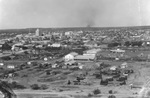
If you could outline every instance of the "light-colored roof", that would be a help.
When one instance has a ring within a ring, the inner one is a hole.
[[[125,52],[125,50],[117,49],[115,50],[109,50],[112,52],[121,52],[119,53],[124,52]]]
[[[92,50],[87,50],[86,53],[90,54],[94,54],[102,50],[100,49],[90,49]]]
[[[17,43],[13,45],[17,46],[22,46],[24,44],[20,43]]]
[[[89,41],[84,44],[86,45],[91,45],[98,44],[94,41]]]
[[[96,69],[100,66],[94,65],[96,64],[93,64],[89,65],[85,65],[84,64],[83,69]]]
[[[124,65],[123,66],[127,65],[127,62],[125,62],[120,65]]]
[[[141,87],[145,84],[142,82],[135,82],[131,84],[134,86],[141,86]]]
[[[69,61],[64,63],[67,64],[72,64],[76,62],[73,60]]]
[[[68,53],[74,56],[77,56],[79,54],[75,52],[70,52],[72,53]]]
[[[82,60],[83,59],[87,60],[96,58],[95,57],[95,55],[79,55],[74,58],[79,60],[80,58]]]
[[[117,67],[116,66],[112,66],[111,68],[110,66],[110,70],[116,70]]]
[[[85,54],[82,54],[86,56],[87,55],[94,55],[95,57],[96,53],[92,54],[83,53]]]
[[[62,45],[59,43],[54,43],[50,46],[55,47],[60,47]]]

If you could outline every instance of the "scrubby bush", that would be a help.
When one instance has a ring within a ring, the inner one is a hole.
[[[8,55],[7,57],[3,57],[0,59],[5,60],[11,60],[11,59]]]
[[[40,89],[44,90],[48,89],[48,86],[44,84],[42,84],[40,88]]]
[[[108,96],[108,98],[116,98],[116,96],[115,95],[112,95]]]
[[[63,72],[64,75],[67,75],[71,73],[71,71],[66,71],[68,72]]]
[[[95,89],[93,92],[94,95],[100,94],[102,92],[98,89]]]
[[[33,84],[29,87],[31,87],[31,89],[36,90],[44,90],[48,89],[48,86],[44,84],[43,83],[40,87],[38,84]]]
[[[79,70],[79,67],[72,67],[74,68],[70,68],[70,70],[75,71]]]
[[[92,97],[93,96],[90,92],[88,95],[88,97]]]
[[[4,83],[7,84],[10,88],[15,89],[25,89],[26,87],[14,81],[15,82],[10,83],[6,82]]]
[[[31,87],[31,89],[35,90],[39,90],[40,88],[38,84],[33,84],[29,87]]]
[[[117,94],[119,92],[115,91],[114,90],[114,94]]]
[[[50,75],[52,73],[50,71],[46,71],[46,75]]]
[[[58,70],[54,70],[56,71],[52,71],[52,74],[56,75],[62,73],[62,71]]]
[[[112,94],[114,92],[111,90],[109,90],[109,94]]]
[[[60,92],[61,92],[65,91],[62,89],[57,90]]]

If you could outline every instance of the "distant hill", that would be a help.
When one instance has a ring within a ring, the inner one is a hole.
[[[128,27],[69,27],[63,28],[65,27],[61,28],[38,28],[39,29],[43,31],[53,31],[51,32],[55,31],[59,31],[57,32],[61,31],[65,31],[63,32],[68,31],[81,31],[79,30],[86,31],[97,31],[107,29],[150,29],[150,26],[132,26]],[[37,28],[24,28],[26,29],[6,29],[0,30],[0,33],[18,33],[19,35],[19,33],[23,34],[24,33],[30,33],[28,32],[33,33],[34,33]]]

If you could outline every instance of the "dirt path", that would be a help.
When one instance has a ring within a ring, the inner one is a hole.
[[[50,97],[55,96],[53,97],[58,97],[59,98],[59,97],[63,98],[61,97],[70,98],[75,98],[75,96],[86,96],[89,95],[85,92],[73,91],[67,91],[61,92],[51,91],[47,92],[49,91],[46,92],[42,91],[15,91],[16,94],[21,97],[22,96],[30,96],[28,95],[36,97],[34,96],[41,96],[41,98],[45,98],[43,97],[47,98],[49,96]],[[112,94],[116,96],[116,98],[128,98],[129,96],[132,97],[136,97],[139,95],[134,95],[128,94],[130,95],[124,94]],[[109,95],[113,95],[111,94],[100,94],[98,95],[94,95],[94,97],[100,98],[100,96],[103,96],[101,98],[108,98]],[[81,98],[83,97],[79,97]]]

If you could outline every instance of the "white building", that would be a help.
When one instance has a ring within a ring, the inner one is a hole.
[[[50,46],[53,47],[61,47],[61,44],[59,43],[54,43]]]
[[[16,67],[13,65],[8,65],[7,68],[10,69],[14,69]]]
[[[0,66],[4,66],[4,63],[0,63]]]
[[[116,49],[114,50],[110,50],[111,52],[120,53],[124,53],[126,51],[121,49],[120,49]]]
[[[116,70],[118,68],[116,66],[112,66],[111,68],[110,66],[110,70]]]
[[[75,56],[77,56],[79,54],[75,52],[72,52],[68,54],[64,57],[65,62],[72,61],[74,60]]]
[[[40,32],[38,28],[35,32],[36,37],[37,36],[40,36]]]
[[[85,54],[96,54],[102,50],[100,49],[93,49],[85,51],[84,55]]]
[[[72,31],[68,31],[64,33],[66,34],[64,35],[69,36],[73,34],[73,32]]]
[[[127,68],[128,66],[127,62],[125,62],[121,64],[120,67],[121,68]]]
[[[102,50],[100,49],[92,49],[90,50],[84,51],[83,55],[79,55],[74,58],[76,61],[92,61],[96,60],[97,54]]]

